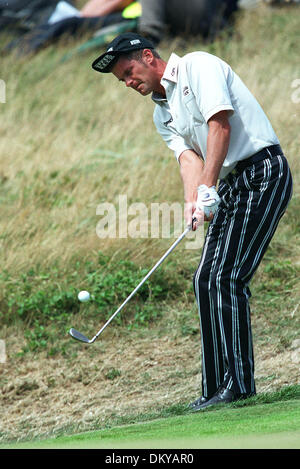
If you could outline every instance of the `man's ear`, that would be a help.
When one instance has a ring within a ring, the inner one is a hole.
[[[142,57],[145,63],[148,63],[146,64],[151,65],[153,63],[154,57],[153,53],[152,53],[151,49],[143,49]]]

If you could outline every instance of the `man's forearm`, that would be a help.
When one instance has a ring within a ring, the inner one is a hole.
[[[185,202],[187,203],[195,201],[197,197],[197,189],[202,183],[209,187],[216,186],[220,171],[228,151],[230,140],[230,125],[228,120],[227,111],[223,111],[213,116],[209,121],[209,130],[207,140],[207,149],[205,162],[192,150],[187,150],[182,153],[179,160],[181,176],[183,181]]]
[[[184,193],[185,206],[184,213],[186,223],[189,225],[192,223],[192,216],[196,208],[197,194],[197,189],[201,182],[201,177],[204,165],[202,160],[197,153],[192,150],[186,150],[181,154],[179,159],[180,165],[180,172],[183,183]]]
[[[185,218],[188,224],[191,224],[192,216],[195,210],[197,220],[202,217],[201,213],[206,210],[204,220],[210,220],[214,211],[212,206],[212,213],[209,215],[209,207],[202,208],[200,212],[196,209],[198,202],[198,187],[203,185],[209,188],[216,186],[220,171],[227,154],[230,140],[230,125],[228,121],[227,111],[222,111],[211,118],[208,123],[209,129],[207,140],[207,149],[205,163],[202,160],[193,150],[187,150],[182,153],[179,160],[180,164],[180,170],[184,188],[185,210]],[[216,193],[214,199],[218,198]],[[202,207],[203,201],[200,204]]]
[[[204,184],[209,187],[216,186],[220,171],[228,151],[230,140],[230,125],[228,121],[227,111],[222,111],[211,118],[208,123],[209,129],[207,140],[207,148],[204,168],[202,173],[201,184]]]
[[[107,15],[111,13],[116,11],[120,11],[130,4],[132,2],[129,0],[89,0],[84,6],[81,10],[81,15],[84,17],[95,17]]]
[[[186,203],[194,203],[197,198],[197,189],[201,182],[201,178],[204,166],[202,159],[192,150],[185,150],[181,155],[179,160],[180,164],[180,172],[183,183],[184,193],[184,198]]]

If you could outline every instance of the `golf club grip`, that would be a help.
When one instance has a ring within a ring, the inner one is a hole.
[[[126,299],[119,307],[116,311],[103,326],[99,331],[93,338],[91,341],[92,342],[97,339],[97,338],[110,323],[114,318],[123,308],[130,300],[147,280],[152,274],[161,264],[168,256],[181,241],[192,228],[194,222],[197,220],[194,218],[191,225],[189,225],[175,242],[171,246],[161,258],[148,273],[132,292]]]

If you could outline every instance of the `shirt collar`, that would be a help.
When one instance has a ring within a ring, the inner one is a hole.
[[[178,70],[180,58],[177,54],[173,53],[172,53],[168,61],[163,75],[161,81],[162,86],[166,89],[170,83],[176,84],[177,83],[178,75]],[[157,103],[161,103],[162,102],[167,101],[167,99],[157,93],[153,92],[152,95],[152,100]]]
[[[161,80],[162,85],[164,80],[166,80],[170,81],[174,83],[177,83],[178,73],[178,69],[179,65],[180,57],[174,53],[172,53],[167,63],[165,71]]]

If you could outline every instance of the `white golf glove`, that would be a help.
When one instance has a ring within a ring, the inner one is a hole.
[[[196,211],[201,210],[205,216],[209,218],[210,214],[214,215],[216,211],[221,200],[216,190],[215,186],[208,187],[205,185],[200,185],[197,190],[198,193],[197,198],[196,207]]]

